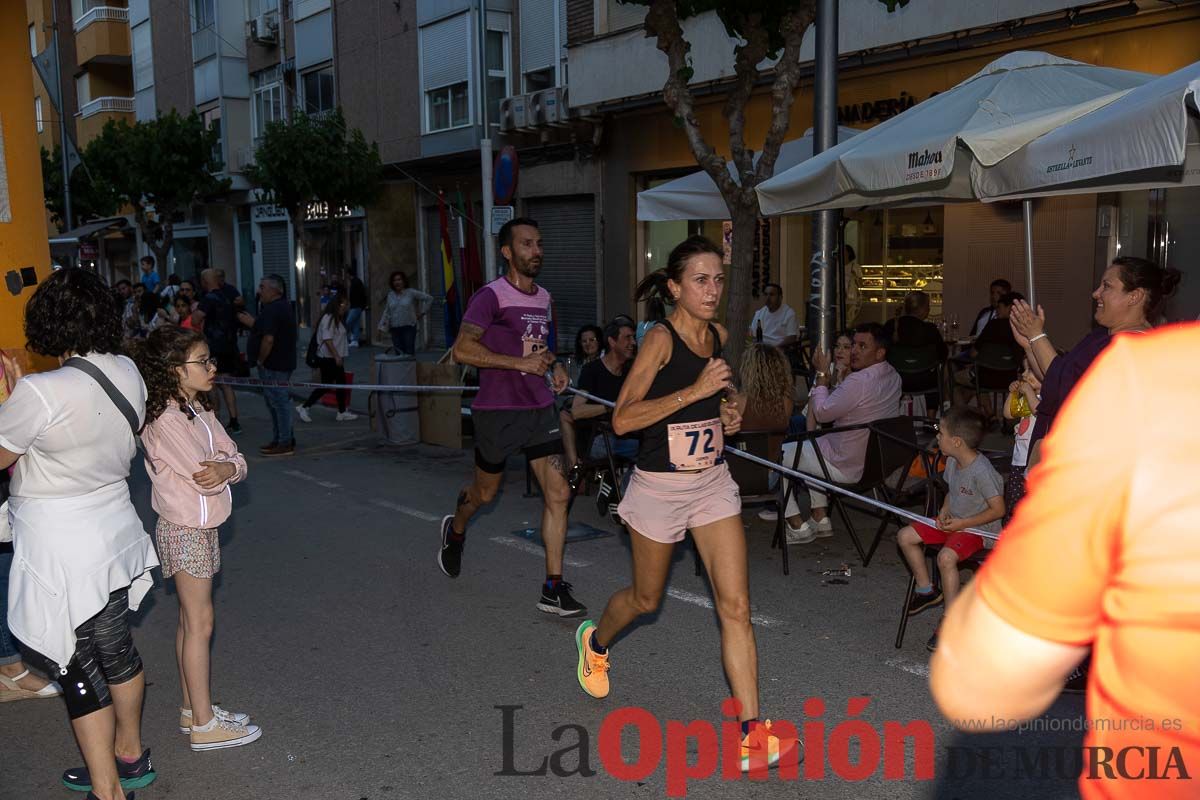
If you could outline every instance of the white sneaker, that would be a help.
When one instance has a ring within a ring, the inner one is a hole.
[[[819,522],[815,523],[812,528],[815,538],[828,538],[833,536],[833,528],[831,518],[827,516]]]
[[[349,411],[339,412],[336,416],[336,421],[340,422],[345,421],[351,421],[357,419],[359,415],[353,413]]]
[[[765,507],[757,513],[759,519],[766,521],[777,521],[778,517],[778,512],[776,509],[769,507]]]
[[[250,716],[243,712],[230,712],[216,705],[212,705],[211,707],[214,716],[219,719],[224,720],[243,725],[247,724],[250,720]],[[193,717],[192,710],[188,709],[180,708],[180,720],[179,729],[181,734],[190,734]]]
[[[312,419],[307,409],[303,404],[295,406],[298,417],[303,421],[307,423],[311,423]]]
[[[351,341],[348,345],[349,348],[355,348],[359,347],[359,345],[358,341]]]
[[[803,522],[799,528],[795,528],[789,523],[785,521],[786,533],[786,541],[788,545],[799,544],[805,544],[813,542],[816,538],[813,527],[809,521]]]

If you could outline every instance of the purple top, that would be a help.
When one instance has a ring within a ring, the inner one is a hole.
[[[503,276],[484,286],[473,295],[462,322],[476,325],[485,330],[480,341],[487,349],[499,355],[522,357],[546,349],[551,341],[552,312],[550,293],[540,286],[531,294],[523,293]],[[554,397],[544,377],[507,369],[480,368],[480,390],[472,404],[472,410],[524,410],[544,408],[553,404]]]
[[[1072,390],[1102,351],[1108,346],[1112,338],[1107,329],[1102,327],[1095,329],[1068,352],[1055,358],[1046,372],[1042,385],[1034,430],[1030,440],[1030,446],[1048,434],[1055,416],[1065,403]]]

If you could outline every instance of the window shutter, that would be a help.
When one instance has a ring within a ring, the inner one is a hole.
[[[520,0],[520,31],[521,71],[522,75],[548,68],[553,68],[557,62],[554,0]]]
[[[469,72],[468,57],[472,47],[470,24],[470,14],[464,13],[421,28],[421,57],[423,80],[423,87],[425,91],[468,81]]]

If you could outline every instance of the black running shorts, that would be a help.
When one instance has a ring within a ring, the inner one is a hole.
[[[553,404],[539,409],[505,410],[473,410],[472,417],[476,447],[475,452],[476,465],[485,472],[496,474],[504,471],[507,457],[522,451],[530,461],[564,452],[562,442],[558,412]]]

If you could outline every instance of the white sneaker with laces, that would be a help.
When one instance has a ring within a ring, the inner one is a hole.
[[[813,542],[816,538],[814,527],[811,522],[806,520],[797,529],[790,524],[785,521],[786,533],[786,541],[788,545],[799,544],[805,544]]]
[[[816,538],[828,538],[833,536],[833,528],[831,518],[827,516],[813,526],[813,533]]]
[[[770,507],[766,507],[759,511],[757,515],[759,519],[766,521],[777,521],[778,517],[778,511],[775,509]]]
[[[306,407],[302,404],[295,406],[298,417],[303,421],[307,423],[311,423],[312,419]]]
[[[336,415],[336,421],[340,422],[345,421],[351,421],[357,419],[359,415],[353,413],[349,411],[344,411],[346,412],[341,412]]]
[[[219,719],[243,725],[247,724],[250,720],[250,716],[243,712],[234,712],[228,711],[216,705],[211,705],[213,716]],[[188,709],[180,708],[180,720],[179,729],[181,734],[190,734],[193,717],[192,710]]]

